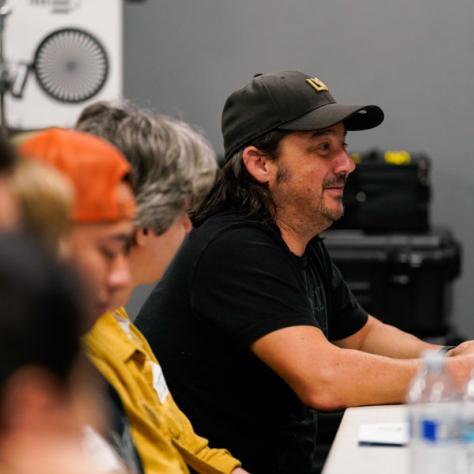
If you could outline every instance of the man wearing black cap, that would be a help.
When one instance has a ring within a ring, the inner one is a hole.
[[[343,214],[342,198],[345,181],[355,167],[346,150],[345,132],[372,128],[383,122],[383,111],[377,106],[337,105],[323,81],[293,70],[256,76],[248,85],[230,95],[224,107],[222,125],[226,156],[222,174],[195,217],[197,225],[163,279],[143,307],[137,321],[163,365],[165,375],[176,398],[196,427],[215,445],[228,446],[253,474],[316,473],[315,461],[317,412],[350,406],[401,402],[410,380],[420,366],[417,357],[423,349],[441,349],[384,324],[366,313],[354,298],[318,236]],[[468,376],[471,359],[469,346],[450,359],[459,381]]]

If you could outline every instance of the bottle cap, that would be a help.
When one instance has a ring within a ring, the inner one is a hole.
[[[427,350],[422,352],[422,357],[424,366],[432,370],[440,370],[443,368],[445,360],[445,354],[437,350]]]

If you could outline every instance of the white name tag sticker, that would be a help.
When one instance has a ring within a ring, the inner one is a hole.
[[[359,445],[403,446],[407,445],[409,441],[409,428],[407,422],[401,422],[397,423],[387,423],[367,424],[363,424],[359,427],[358,440]]]
[[[165,402],[169,394],[169,390],[163,373],[161,368],[157,363],[151,362],[152,365],[153,383],[154,388],[162,404]]]

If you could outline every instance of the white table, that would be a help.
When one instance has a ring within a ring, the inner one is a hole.
[[[408,474],[408,447],[401,447],[359,446],[357,440],[359,425],[366,423],[385,423],[406,421],[406,405],[388,405],[350,408],[346,410],[342,420],[323,470],[323,474]]]

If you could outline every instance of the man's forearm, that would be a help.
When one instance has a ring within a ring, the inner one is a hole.
[[[339,341],[338,345],[329,342],[320,330],[311,326],[294,326],[274,331],[255,341],[251,347],[252,351],[288,384],[305,404],[317,409],[330,410],[352,406],[399,403],[403,402],[410,382],[421,366],[421,360],[417,358],[408,359],[373,354],[360,350],[360,344],[364,342],[369,333],[360,332],[356,335]],[[458,356],[448,357],[448,364],[456,381],[460,384],[464,383],[471,371],[474,355],[466,349]],[[420,351],[418,346],[412,351]],[[378,347],[370,347],[375,351]],[[371,336],[377,336],[375,331]]]
[[[412,379],[418,371],[422,362],[418,359],[398,359],[365,353],[361,351],[349,349],[338,349],[334,356],[326,359],[327,365],[326,370],[318,369],[318,381],[314,380],[312,387],[312,397],[309,402],[313,408],[331,410],[355,406],[402,403],[404,402],[407,389]]]
[[[441,346],[433,344],[427,343],[414,336],[382,322],[373,316],[369,315],[367,322],[361,329],[351,336],[334,342],[339,347],[347,349],[355,349],[373,354],[381,355],[399,359],[405,359],[418,358],[423,351],[429,349],[440,350]]]
[[[360,350],[374,354],[382,355],[395,358],[406,359],[418,358],[424,350],[432,349],[439,350],[442,346],[425,342],[414,336],[398,329],[393,326],[377,321],[377,323],[372,325],[361,344]]]
[[[421,359],[404,359],[375,355],[351,349],[340,349],[327,359],[327,367],[319,367],[319,381],[313,380],[312,388],[314,397],[309,405],[315,408],[331,410],[353,406],[388,404],[404,402],[408,388],[412,379],[420,369],[422,363]],[[474,356],[470,355],[451,356],[447,361],[448,369],[459,389],[462,390],[471,370]]]

